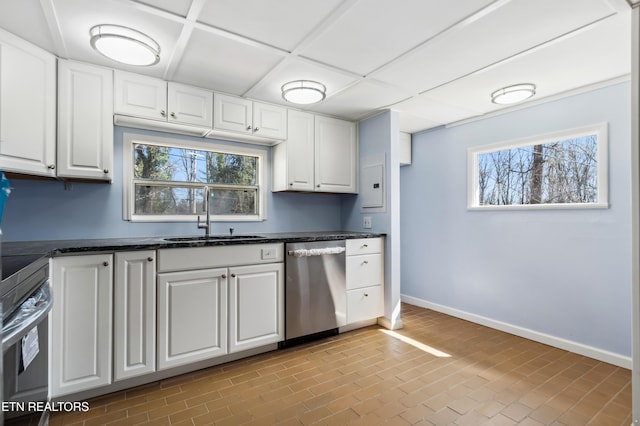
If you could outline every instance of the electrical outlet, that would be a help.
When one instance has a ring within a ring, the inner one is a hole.
[[[372,221],[371,217],[367,216],[366,216],[364,217],[363,218],[363,228],[367,229],[371,229],[372,227]]]

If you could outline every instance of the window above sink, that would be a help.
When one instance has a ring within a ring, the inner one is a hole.
[[[259,221],[265,218],[265,168],[267,152],[259,147],[236,147],[208,142],[125,133],[123,137],[123,168],[125,219],[133,221],[156,221],[191,222],[205,213],[204,188],[209,187],[211,194],[210,214],[213,221]]]

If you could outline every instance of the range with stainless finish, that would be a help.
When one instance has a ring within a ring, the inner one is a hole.
[[[15,256],[3,257],[3,279],[0,285],[0,299],[3,308],[2,319],[3,372],[2,391],[5,402],[25,403],[35,401],[47,401],[48,395],[48,314],[52,306],[52,298],[49,280],[48,258],[40,255],[32,256]],[[38,352],[25,368],[22,340],[36,329],[38,334],[31,334],[31,338],[37,336]],[[17,411],[6,411],[3,416],[7,419],[29,413]],[[48,424],[48,411],[41,414],[40,424]]]
[[[345,240],[335,241],[292,243],[286,244],[285,318],[285,337],[286,341],[329,331],[337,332],[337,328],[346,324]]]

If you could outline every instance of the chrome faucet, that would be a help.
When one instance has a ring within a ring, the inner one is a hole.
[[[198,229],[205,229],[205,237],[210,237],[210,200],[211,194],[209,186],[204,186],[204,208],[206,216],[206,222],[202,223],[200,219],[200,215],[197,216],[197,225]]]

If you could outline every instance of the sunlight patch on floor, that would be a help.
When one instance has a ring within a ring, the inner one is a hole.
[[[382,332],[403,342],[413,346],[436,357],[447,358],[452,356],[420,342],[416,340],[402,335],[394,331],[390,330],[382,329]]]

